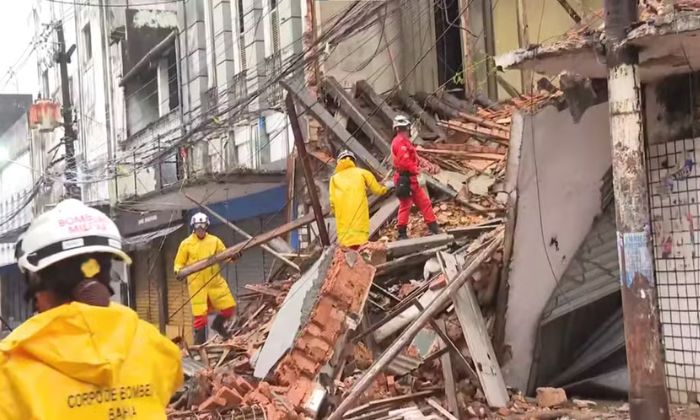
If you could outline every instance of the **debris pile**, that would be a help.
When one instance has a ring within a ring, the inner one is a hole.
[[[411,97],[400,91],[389,97],[390,107],[365,82],[358,82],[352,96],[331,79],[324,84],[328,103],[320,107],[303,88],[284,87],[324,128],[329,140],[321,150],[310,151],[313,156],[333,156],[339,147],[349,147],[364,165],[381,177],[389,174],[383,163],[391,140],[391,115],[402,111],[415,117],[420,125],[416,138],[424,172],[421,181],[427,186],[443,233],[431,236],[418,216],[411,215],[409,240],[395,240],[395,216],[399,201],[391,194],[371,204],[371,242],[356,251],[334,247],[310,249],[311,255],[297,261],[303,267],[301,276],[280,271],[270,284],[246,286],[245,306],[230,329],[233,338],[184,349],[187,381],[170,406],[170,419],[260,418],[275,419],[317,418],[346,419],[428,419],[495,418],[521,415],[533,418],[556,407],[584,411],[556,392],[544,408],[506,388],[492,343],[498,315],[496,299],[503,259],[504,220],[508,197],[503,192],[512,111],[521,107],[533,109],[560,99],[560,91],[484,106],[464,101],[445,93]],[[337,123],[338,115],[347,118],[347,126],[359,127],[352,135]],[[284,234],[284,229],[276,228],[275,235]]]

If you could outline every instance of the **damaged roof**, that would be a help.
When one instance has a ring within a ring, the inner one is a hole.
[[[700,46],[695,42],[700,30],[700,0],[674,0],[673,10],[664,6],[662,0],[640,2],[640,21],[629,33],[625,41],[630,44],[639,47],[640,75],[643,82],[653,81],[674,74],[680,74],[692,71],[700,64]],[[607,78],[605,55],[604,12],[600,10],[585,17],[581,22],[551,43],[540,45],[532,45],[527,48],[518,49],[495,58],[499,68],[529,69],[545,74],[556,75],[562,72],[576,73],[591,78]]]

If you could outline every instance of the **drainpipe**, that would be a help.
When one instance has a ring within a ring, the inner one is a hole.
[[[184,0],[181,5],[183,9],[184,32],[185,44],[185,58],[189,55],[188,45],[189,47],[189,35],[187,15],[187,8],[186,3],[192,0]],[[191,92],[190,85],[191,78],[189,66],[189,60],[185,59],[185,69],[187,74],[186,79],[187,93],[188,105],[191,109]],[[188,178],[188,166],[191,153],[187,152],[187,162],[183,158],[183,178]],[[184,122],[184,104],[181,104],[181,114],[183,131],[183,135],[188,131]],[[192,110],[189,108],[187,115],[188,125],[192,117],[191,114]],[[176,153],[180,154],[178,149]]]
[[[102,41],[103,49],[102,58],[105,99],[105,122],[107,138],[107,160],[108,164],[113,161],[116,157],[114,153],[116,136],[113,121],[114,116],[113,109],[113,96],[112,71],[109,40],[109,29],[105,9],[104,0],[100,0],[99,5]],[[110,212],[114,217],[118,191],[116,188],[116,171],[114,177],[115,177],[114,190],[108,188]]]
[[[612,147],[613,180],[617,221],[617,238],[627,362],[630,380],[629,399],[631,420],[666,420],[670,418],[661,343],[650,228],[651,226],[645,154],[645,141],[638,51],[632,46],[622,44],[627,35],[627,31],[638,19],[637,0],[605,0],[605,6],[610,124]]]

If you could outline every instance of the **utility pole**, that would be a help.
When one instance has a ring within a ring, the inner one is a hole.
[[[70,57],[76,46],[73,46],[66,51],[65,37],[61,20],[55,26],[57,37],[59,50],[56,56],[56,61],[59,65],[61,82],[62,98],[62,112],[64,131],[64,136],[62,140],[65,150],[65,185],[66,195],[70,198],[81,199],[81,191],[80,187],[77,183],[77,170],[74,141],[76,140],[76,134],[73,128],[73,116],[67,64],[70,63]]]
[[[645,156],[645,143],[638,53],[632,46],[620,44],[629,28],[638,20],[637,0],[606,0],[605,4],[609,103],[613,174],[617,221],[618,252],[619,258],[627,362],[630,379],[629,402],[631,420],[665,420],[670,419],[668,397],[665,383],[651,243],[649,203]]]

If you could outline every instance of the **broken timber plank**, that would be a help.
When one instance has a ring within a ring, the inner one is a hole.
[[[451,235],[443,233],[440,234],[394,241],[387,244],[387,251],[388,255],[395,258],[407,255],[450,244],[454,241],[454,237]]]
[[[445,394],[447,399],[449,411],[453,414],[459,415],[459,407],[457,399],[456,386],[452,364],[451,354],[448,352],[441,356],[441,364],[445,386]],[[444,319],[437,321],[439,329],[446,334],[446,323]],[[443,342],[441,344],[441,348],[447,348],[447,344]]]
[[[184,193],[185,197],[193,203],[205,210],[245,238],[249,240],[252,236],[242,229],[206,205],[194,199],[186,193]],[[263,249],[286,264],[293,268],[298,272],[301,270],[299,266],[280,254],[277,250],[273,249],[269,246],[263,244],[261,247]],[[278,238],[273,238],[271,245],[276,240],[283,242],[286,246],[286,242],[282,241]],[[282,252],[288,252],[292,249],[287,250],[286,247]]]
[[[356,91],[362,94],[362,96],[378,110],[388,123],[391,123],[398,114],[393,108],[388,105],[386,101],[380,97],[366,81],[361,80],[355,83]]]
[[[292,82],[286,81],[280,81],[281,86],[294,96],[305,109],[316,118],[319,123],[327,130],[332,133],[334,138],[339,142],[342,147],[346,147],[352,151],[367,167],[381,177],[383,177],[389,172],[381,163],[381,162],[368,151],[340,124],[333,117],[319,102],[310,95],[305,87],[292,86]]]
[[[446,133],[440,126],[435,118],[429,114],[411,97],[403,90],[398,90],[398,97],[405,107],[409,109],[413,113],[418,116],[422,122],[442,139],[446,139],[447,137]]]
[[[226,260],[235,256],[239,253],[254,247],[268,242],[272,239],[285,234],[300,227],[311,223],[316,220],[314,214],[309,214],[291,222],[232,246],[228,248],[220,253],[206,259],[201,260],[183,268],[178,274],[178,278],[183,278],[193,273],[200,271],[213,265],[221,263]],[[324,208],[323,215],[328,214],[329,210]]]
[[[369,237],[371,238],[397,213],[399,206],[399,199],[393,194],[392,194],[371,217],[370,220],[370,224]]]
[[[386,368],[389,364],[409,343],[418,333],[448,302],[453,294],[464,285],[481,264],[501,246],[503,238],[502,230],[495,235],[491,242],[472,258],[467,266],[456,278],[445,287],[434,301],[429,305],[425,309],[413,323],[400,334],[396,341],[392,343],[367,371],[355,382],[345,398],[327,420],[340,420],[346,412],[350,409],[373,382],[377,375]]]
[[[437,411],[444,417],[449,420],[459,420],[458,418],[453,415],[447,410],[443,407],[435,400],[433,398],[429,398],[428,400],[427,398],[427,403]],[[456,394],[455,396],[455,404],[456,402]],[[449,401],[449,397],[448,395],[448,399]],[[445,357],[444,355],[443,358]]]
[[[453,120],[446,121],[441,121],[437,123],[440,127],[443,127],[474,136],[485,138],[507,145],[511,136],[507,130],[488,128],[472,122],[468,123],[465,123]]]
[[[390,144],[391,138],[387,139],[377,128],[373,126],[369,120],[370,116],[362,109],[358,105],[333,76],[329,76],[325,78],[324,83],[326,90],[339,104],[342,111],[357,124],[359,128],[367,135],[372,142],[380,151],[386,155],[391,155],[391,150]]]
[[[452,298],[457,316],[461,325],[470,353],[479,376],[483,391],[488,403],[492,407],[505,407],[509,401],[508,393],[502,375],[478,302],[469,283],[465,282],[456,292]],[[448,284],[452,284],[460,275],[458,263],[455,256],[441,251],[438,256],[443,272],[448,280]]]
[[[376,266],[377,271],[376,275],[384,274],[400,268],[407,268],[424,263],[438,252],[446,249],[446,245],[442,245],[437,247],[413,253]]]
[[[500,161],[504,159],[505,154],[491,153],[473,152],[461,151],[457,151],[437,149],[430,149],[419,146],[417,149],[419,152],[432,154],[445,155],[457,157],[457,156],[466,158],[487,160]]]
[[[456,109],[445,103],[439,98],[434,95],[430,95],[424,92],[415,92],[415,99],[420,103],[427,107],[436,113],[444,118],[452,119],[456,119],[460,117],[460,112]]]

